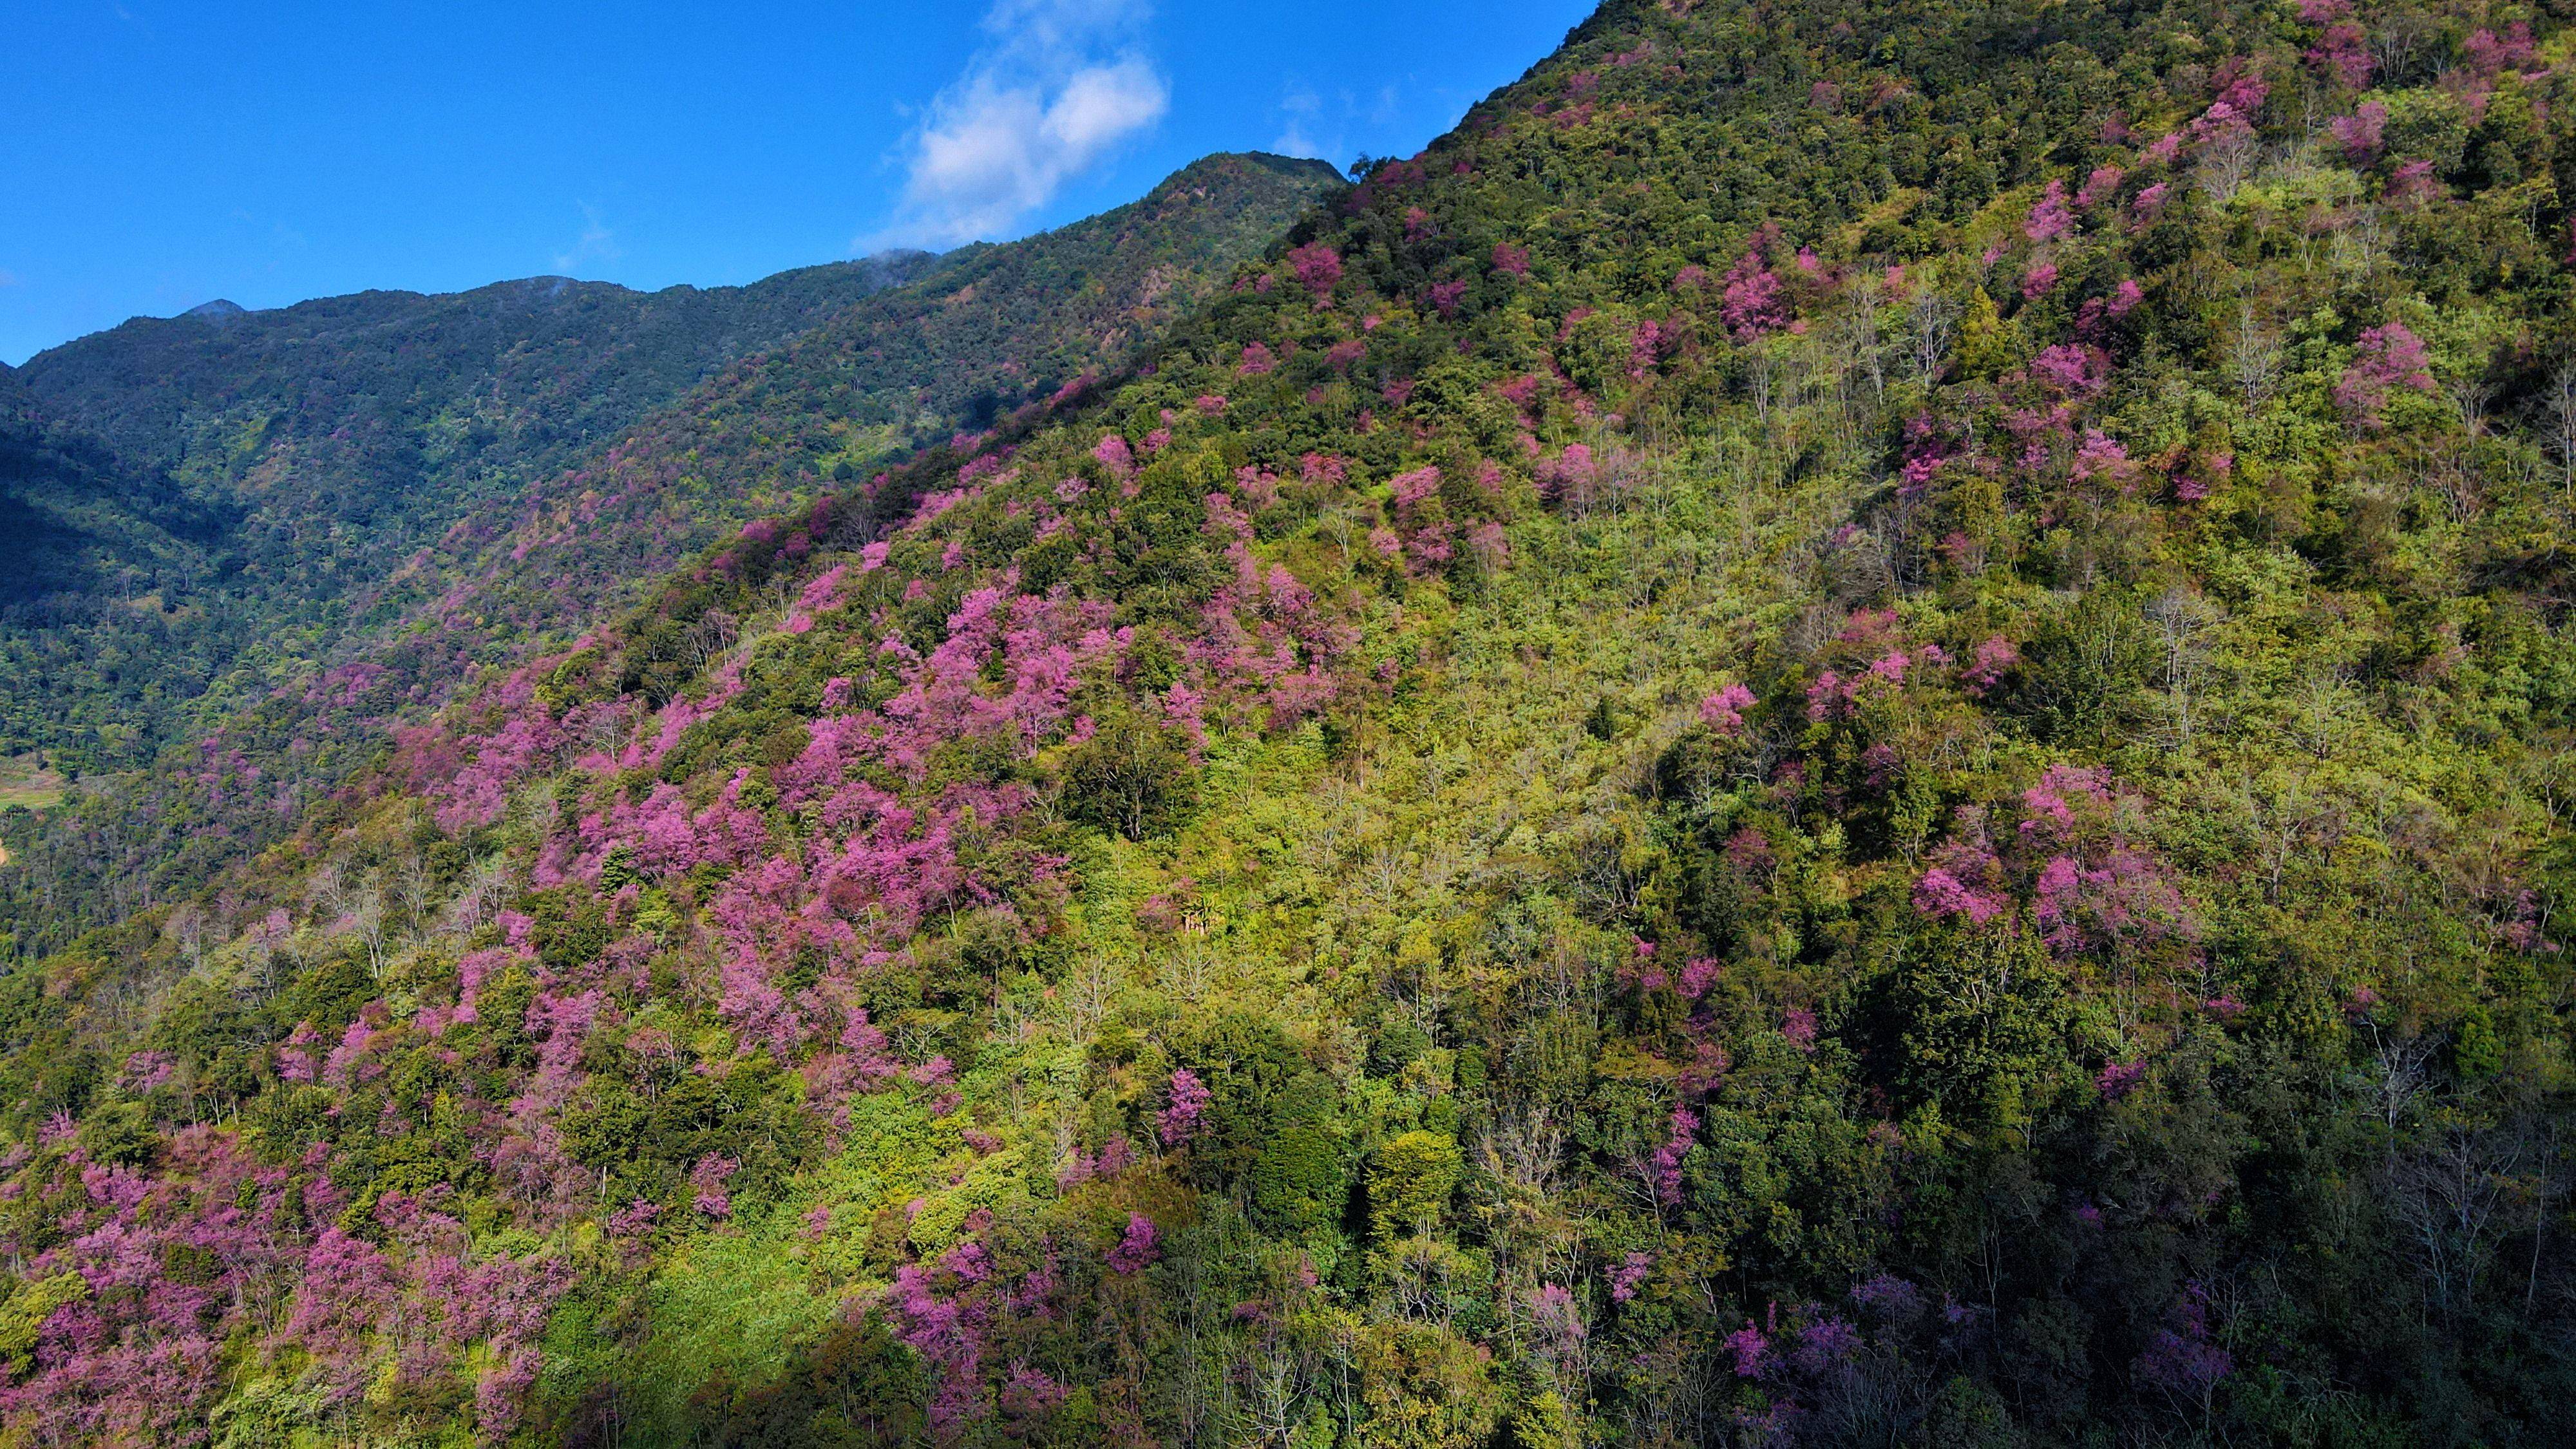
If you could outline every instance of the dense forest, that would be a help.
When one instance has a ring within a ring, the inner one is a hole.
[[[120,497],[213,501],[213,523],[156,550],[157,534],[125,523],[142,504],[87,532],[90,588],[47,590],[1,618],[0,757],[33,749],[89,780],[69,811],[0,819],[0,839],[23,867],[0,878],[0,957],[58,946],[85,929],[194,890],[214,867],[264,848],[389,741],[389,730],[546,641],[567,642],[625,608],[674,564],[752,520],[930,447],[963,446],[1001,417],[1084,388],[1343,182],[1328,165],[1255,155],[1210,157],[1178,172],[1138,202],[1021,242],[785,275],[740,292],[804,319],[840,288],[866,287],[819,324],[737,361],[615,434],[618,399],[565,400],[612,382],[641,399],[672,378],[664,325],[629,346],[609,327],[640,306],[694,306],[687,289],[645,297],[606,287],[512,284],[452,299],[365,296],[264,313],[138,322],[41,356],[22,375],[52,381],[50,431],[99,459],[166,456],[183,479],[206,463],[151,427],[199,408],[283,408],[235,465],[257,481],[249,501],[130,465],[79,496],[92,514]],[[446,452],[417,445],[445,425],[406,403],[501,397],[513,425],[477,433]],[[73,520],[72,491],[15,469],[0,446],[0,490]],[[222,340],[263,324],[285,334],[264,347]],[[333,523],[344,501],[378,511],[371,521]],[[160,380],[128,397],[112,385],[120,375]],[[587,447],[586,461],[552,474],[534,470]]]
[[[1263,157],[1213,157],[1175,175],[1140,202],[1023,242],[805,268],[744,287],[641,292],[543,277],[447,296],[373,292],[255,313],[215,304],[174,319],[140,319],[39,355],[0,383],[0,409],[111,468],[88,501],[147,492],[165,502],[130,526],[88,529],[84,571],[16,575],[0,598],[0,669],[26,684],[0,698],[0,753],[42,748],[84,775],[143,767],[199,729],[433,623],[464,665],[495,658],[630,600],[635,587],[738,525],[813,492],[818,478],[876,468],[1110,366],[1341,180],[1329,166]],[[0,497],[64,528],[68,496],[0,456]],[[180,550],[160,546],[172,507],[187,510]]]
[[[1616,0],[1420,156],[1371,163],[1090,384],[976,404],[978,432],[845,477],[822,441],[795,499],[680,561],[634,603],[510,661],[290,811],[275,845],[27,958],[0,981],[0,1435],[17,1444],[1216,1445],[1565,1449],[1594,1445],[2548,1445],[2576,1439],[2576,1182],[2569,1171],[2570,565],[2576,486],[2576,35],[2550,9],[2467,2]],[[864,329],[789,348],[801,378],[877,346]],[[790,437],[851,439],[897,414],[850,401]],[[202,789],[256,797],[250,768],[210,754]]]
[[[81,537],[82,570],[13,575],[0,621],[0,666],[27,686],[8,692],[0,750],[46,748],[85,774],[145,765],[200,711],[191,708],[211,688],[217,710],[318,658],[380,589],[464,517],[512,506],[529,482],[568,466],[735,358],[776,343],[936,264],[918,253],[789,274],[751,287],[641,294],[614,286],[541,277],[452,296],[377,292],[255,313],[218,302],[173,319],[139,319],[37,356],[9,380],[23,422],[60,446],[86,451],[117,485],[91,495],[154,491],[203,518],[176,551],[152,528],[89,526]],[[0,464],[0,487],[55,532],[77,522],[68,494],[32,485],[15,461]]]

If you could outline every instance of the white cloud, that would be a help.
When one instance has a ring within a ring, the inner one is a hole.
[[[1144,0],[997,0],[981,24],[988,38],[959,77],[936,96],[908,143],[908,178],[897,217],[888,228],[857,243],[861,249],[897,244],[943,247],[1002,235],[1051,200],[1065,183],[1105,160],[1119,144],[1159,123],[1169,107],[1169,87],[1158,69],[1135,48],[1148,7]]]
[[[1282,132],[1273,140],[1268,149],[1278,155],[1307,159],[1331,160],[1328,150],[1306,135],[1301,122],[1292,120]]]
[[[1306,158],[1325,159],[1327,150],[1309,135],[1309,127],[1320,115],[1322,99],[1311,89],[1292,83],[1283,95],[1278,108],[1288,117],[1284,129],[1269,148],[1277,154]]]
[[[1365,101],[1345,87],[1326,95],[1298,80],[1287,83],[1276,106],[1285,123],[1269,149],[1282,154],[1340,162],[1354,153],[1353,136],[1384,135],[1402,119],[1405,103],[1403,92],[1394,84],[1385,85]]]
[[[622,254],[613,230],[604,223],[596,207],[584,202],[580,208],[584,217],[584,229],[569,250],[556,254],[553,265],[558,272],[569,274],[588,263],[616,261]]]

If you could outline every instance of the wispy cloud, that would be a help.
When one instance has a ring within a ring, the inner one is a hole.
[[[1055,197],[1063,184],[1105,160],[1119,144],[1157,124],[1169,109],[1169,84],[1139,48],[1149,0],[997,0],[981,22],[987,39],[960,75],[933,99],[907,145],[907,181],[897,216],[887,228],[857,241],[860,249],[902,244],[944,247],[1005,234]]]
[[[22,284],[22,279],[15,273],[5,268],[0,268],[0,289],[15,287]]]
[[[622,254],[613,230],[604,223],[597,208],[584,202],[580,207],[584,218],[583,230],[570,249],[555,256],[554,265],[557,271],[569,274],[587,263],[616,261]]]
[[[1319,122],[1323,99],[1312,90],[1301,85],[1292,84],[1280,100],[1279,109],[1287,118],[1283,131],[1273,142],[1270,149],[1279,154],[1307,158],[1323,158],[1327,153],[1310,132]]]
[[[1401,120],[1404,104],[1402,92],[1393,83],[1383,86],[1371,97],[1363,98],[1344,88],[1327,96],[1299,81],[1290,81],[1276,106],[1283,118],[1283,128],[1270,147],[1280,154],[1338,161],[1349,158],[1354,128],[1364,135],[1385,132]]]
[[[275,250],[303,249],[309,245],[308,237],[281,218],[263,216],[238,206],[230,209],[229,218],[241,227],[236,234],[245,242],[262,233]]]

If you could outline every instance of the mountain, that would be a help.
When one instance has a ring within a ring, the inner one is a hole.
[[[2576,438],[2569,295],[2576,31],[2489,8],[1616,0],[1420,156],[1377,164],[1095,385],[741,527],[568,640],[481,680],[319,801],[260,859],[0,977],[8,1424],[28,1442],[858,1444],[2549,1444],[2569,1441],[2568,838],[2560,805],[2576,673],[2565,608]]]
[[[785,274],[710,313],[690,288],[651,297],[579,284],[511,284],[458,298],[357,297],[238,319],[213,338],[199,322],[138,323],[43,356],[23,374],[49,414],[93,431],[92,450],[167,462],[191,499],[233,523],[172,556],[92,571],[112,588],[46,596],[1,620],[0,757],[36,747],[84,774],[156,761],[85,791],[71,810],[0,822],[20,871],[0,878],[0,928],[45,949],[147,902],[189,892],[215,864],[265,847],[310,799],[386,746],[386,727],[545,640],[574,638],[687,555],[759,517],[1066,392],[1156,334],[1239,258],[1256,254],[1342,178],[1323,163],[1231,154],[1195,162],[1137,202],[1037,237],[947,255]],[[670,339],[697,336],[653,309],[699,318],[809,317],[838,306],[828,321],[730,364],[615,435],[605,424],[679,378]],[[208,482],[196,444],[206,416],[243,417],[282,408],[223,476]],[[422,415],[446,396],[516,421],[423,446],[446,425]],[[831,290],[896,280],[891,268],[920,278],[834,302]],[[152,534],[113,526],[96,537],[140,549]]]
[[[0,368],[0,491],[0,609],[20,606],[50,594],[120,591],[139,596],[176,581],[164,571],[188,571],[229,520],[192,500],[165,477],[130,469],[96,441],[44,426],[14,371]],[[133,577],[113,576],[131,568]]]
[[[371,510],[409,505],[419,478],[469,448],[504,464],[610,434],[723,365],[827,320],[858,300],[936,269],[939,259],[918,252],[893,255],[784,273],[748,286],[639,293],[617,285],[540,276],[443,296],[375,291],[254,313],[220,301],[168,320],[141,318],[40,354],[18,370],[25,389],[59,421],[95,433],[131,456],[199,476],[290,490],[361,522]]]
[[[86,774],[144,764],[185,720],[197,693],[246,665],[253,671],[326,647],[346,625],[349,600],[476,510],[508,505],[534,479],[572,464],[721,366],[937,265],[913,255],[793,272],[750,287],[641,294],[610,285],[541,277],[449,296],[375,292],[257,313],[215,303],[170,320],[139,319],[37,356],[16,373],[30,411],[129,473],[156,478],[221,526],[197,530],[175,557],[150,528],[92,530],[98,565],[85,576],[14,579],[0,653],[28,688],[10,691],[6,726],[18,745],[54,750]],[[157,625],[136,621],[135,599],[157,590],[163,611],[208,620],[188,646],[173,648]],[[160,565],[128,579],[130,546]]]
[[[604,606],[631,604],[639,586],[751,519],[833,490],[859,490],[888,465],[930,447],[965,447],[1011,414],[1071,399],[1201,302],[1230,267],[1270,245],[1305,208],[1344,185],[1328,164],[1255,154],[1212,156],[1178,172],[1137,202],[1022,242],[952,252],[936,275],[878,297],[728,370],[623,438],[596,463],[551,480],[514,514],[492,515],[453,541],[459,552],[481,548],[436,606],[443,637],[526,643],[585,629]]]
[[[164,690],[202,690],[211,667],[206,648],[224,629],[197,602],[218,578],[217,552],[236,515],[157,470],[131,466],[99,440],[45,423],[13,370],[0,369],[0,668],[14,684],[0,694],[0,756],[50,736],[74,731],[124,751],[138,742],[134,721],[156,719],[167,707]],[[45,687],[67,667],[79,669],[92,684],[76,698],[44,698]],[[60,730],[28,728],[38,717],[59,724]]]
[[[845,424],[832,446],[842,470],[875,465],[963,428],[1112,361],[1198,291],[1200,275],[1262,245],[1340,176],[1323,164],[1227,155],[1186,167],[1142,201],[1037,238],[937,257],[912,252],[785,273],[746,287],[636,293],[613,285],[540,277],[448,296],[377,292],[252,313],[222,302],[167,320],[140,319],[37,356],[17,375],[43,419],[176,486],[225,528],[198,540],[200,588],[164,589],[165,610],[203,610],[228,622],[183,679],[150,679],[151,704],[101,659],[131,659],[142,672],[184,653],[132,634],[132,598],[108,588],[19,587],[27,622],[0,625],[0,659],[33,687],[9,693],[0,728],[91,773],[139,766],[184,730],[246,706],[406,618],[426,594],[476,586],[493,564],[473,549],[603,482],[631,490],[637,467],[665,467],[651,534],[594,563],[585,606],[810,486],[811,457],[723,458],[721,478],[669,477],[669,460],[709,446],[737,453],[779,415]],[[731,428],[730,439],[670,435],[672,429]],[[108,698],[122,727],[97,722]]]

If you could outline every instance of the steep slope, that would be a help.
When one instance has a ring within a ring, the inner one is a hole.
[[[610,285],[540,277],[447,296],[373,292],[255,313],[213,304],[172,320],[139,319],[37,356],[17,374],[26,395],[49,423],[101,442],[130,470],[165,475],[229,526],[195,540],[194,575],[168,606],[200,608],[236,621],[221,642],[226,656],[292,654],[325,648],[351,617],[351,601],[476,510],[509,506],[532,481],[577,462],[726,363],[822,322],[870,294],[937,269],[936,259],[914,254],[793,272],[748,287],[641,294]],[[182,722],[199,677],[174,672],[159,710],[139,710],[128,693],[114,731],[98,727],[100,696],[118,696],[117,682],[55,655],[66,638],[150,672],[159,654],[149,639],[127,637],[131,601],[112,570],[50,591],[46,632],[9,628],[0,646],[32,688],[11,692],[12,732],[100,772],[144,763]],[[112,551],[123,543],[111,530],[97,544]]]
[[[18,663],[0,697],[22,738],[83,769],[150,754],[158,733],[191,726],[157,769],[103,785],[71,813],[1,828],[23,869],[0,879],[0,926],[47,948],[148,901],[193,888],[209,867],[272,840],[295,808],[384,747],[386,722],[436,703],[482,668],[519,660],[538,641],[571,639],[686,556],[759,515],[871,476],[889,462],[1081,385],[1163,327],[1238,259],[1261,252],[1308,204],[1344,184],[1325,164],[1253,155],[1209,157],[1175,174],[1138,202],[1034,238],[953,253],[926,279],[849,305],[829,324],[727,368],[601,448],[596,462],[529,482],[496,451],[457,459],[474,486],[453,488],[454,473],[420,479],[411,522],[351,531],[348,549],[310,538],[263,582],[241,583],[256,569],[219,569],[216,589],[171,597],[165,610],[218,622],[195,653],[159,652],[124,606],[54,604],[42,627],[0,637],[0,658]],[[489,382],[561,434],[606,404],[557,409],[545,399],[577,382],[560,367],[512,353]],[[298,498],[344,473],[283,468]],[[46,720],[120,747],[103,756],[68,744]],[[331,384],[370,406],[377,395],[362,369]],[[234,386],[261,397],[289,385],[252,369]],[[387,366],[417,366],[413,344],[388,342]],[[462,353],[425,374],[456,377],[472,369]],[[306,519],[283,504],[246,522]],[[298,572],[310,566],[348,569],[336,582]],[[192,702],[185,684],[214,685]]]
[[[952,253],[936,276],[887,294],[741,364],[623,440],[597,464],[550,483],[492,539],[485,519],[450,543],[483,547],[471,568],[456,572],[435,616],[446,637],[483,641],[482,662],[509,657],[492,646],[517,646],[587,626],[603,604],[631,604],[638,586],[752,518],[829,490],[858,488],[889,464],[928,447],[960,446],[1018,410],[1072,398],[1205,298],[1230,267],[1270,246],[1302,211],[1344,184],[1326,163],[1254,154],[1211,156],[1174,174],[1137,202],[1024,241]]]
[[[199,582],[207,544],[221,536],[228,519],[185,494],[167,478],[126,465],[98,440],[45,424],[13,371],[0,365],[0,540],[0,608],[21,611],[51,595],[71,594],[132,597]]]
[[[235,522],[207,553],[240,630],[241,668],[211,707],[236,708],[358,635],[395,623],[422,591],[478,579],[472,549],[522,521],[546,480],[574,476],[540,495],[563,526],[595,485],[655,490],[660,512],[631,522],[650,531],[587,570],[591,593],[651,573],[729,524],[782,504],[817,460],[796,451],[755,464],[742,455],[768,421],[841,425],[824,463],[863,469],[992,416],[1116,358],[1197,292],[1201,275],[1261,245],[1339,177],[1324,165],[1262,157],[1212,157],[1170,178],[1145,200],[1030,241],[933,257],[915,253],[790,272],[746,287],[639,292],[543,277],[447,296],[373,292],[259,313],[204,309],[170,320],[141,319],[40,355],[20,371],[26,392],[52,421],[104,441],[136,468],[163,471]],[[104,686],[77,670],[46,670],[24,736],[98,771],[138,765],[189,719],[181,712],[129,719],[119,746],[68,718]],[[105,637],[88,650],[152,658],[140,642]],[[54,643],[11,631],[0,648],[22,654]],[[98,617],[103,599],[79,593],[61,606]],[[863,300],[928,279],[868,308]]]
[[[254,487],[289,486],[295,497],[361,523],[372,510],[404,506],[447,434],[495,449],[494,463],[611,434],[726,363],[827,320],[859,299],[937,268],[935,257],[904,254],[783,274],[746,287],[640,293],[611,284],[539,276],[441,296],[374,291],[259,312],[202,309],[168,320],[141,318],[38,355],[20,370],[27,389],[56,417],[105,437],[133,457]]]
[[[355,1442],[1585,1444],[2564,1443],[2576,1262],[2568,1257],[2564,762],[2576,675],[2561,603],[2570,512],[2569,33],[2548,16],[2410,7],[1617,3],[1421,157],[1386,165],[1098,392],[742,532],[666,582],[645,608],[467,700],[240,879],[0,981],[8,1044],[11,1423],[33,1443],[149,1435]]]
[[[131,720],[158,714],[160,687],[202,688],[209,667],[204,646],[222,628],[186,601],[204,591],[216,572],[215,551],[233,518],[156,471],[135,468],[98,440],[43,422],[13,370],[0,366],[0,642],[0,670],[12,683],[0,692],[0,756],[49,736],[48,721],[77,720],[75,728],[95,736],[131,740]],[[68,666],[82,668],[97,685],[75,704],[44,697],[47,684]],[[112,614],[126,651],[98,651],[85,624],[102,613]],[[137,651],[150,654],[151,668],[129,668]]]

